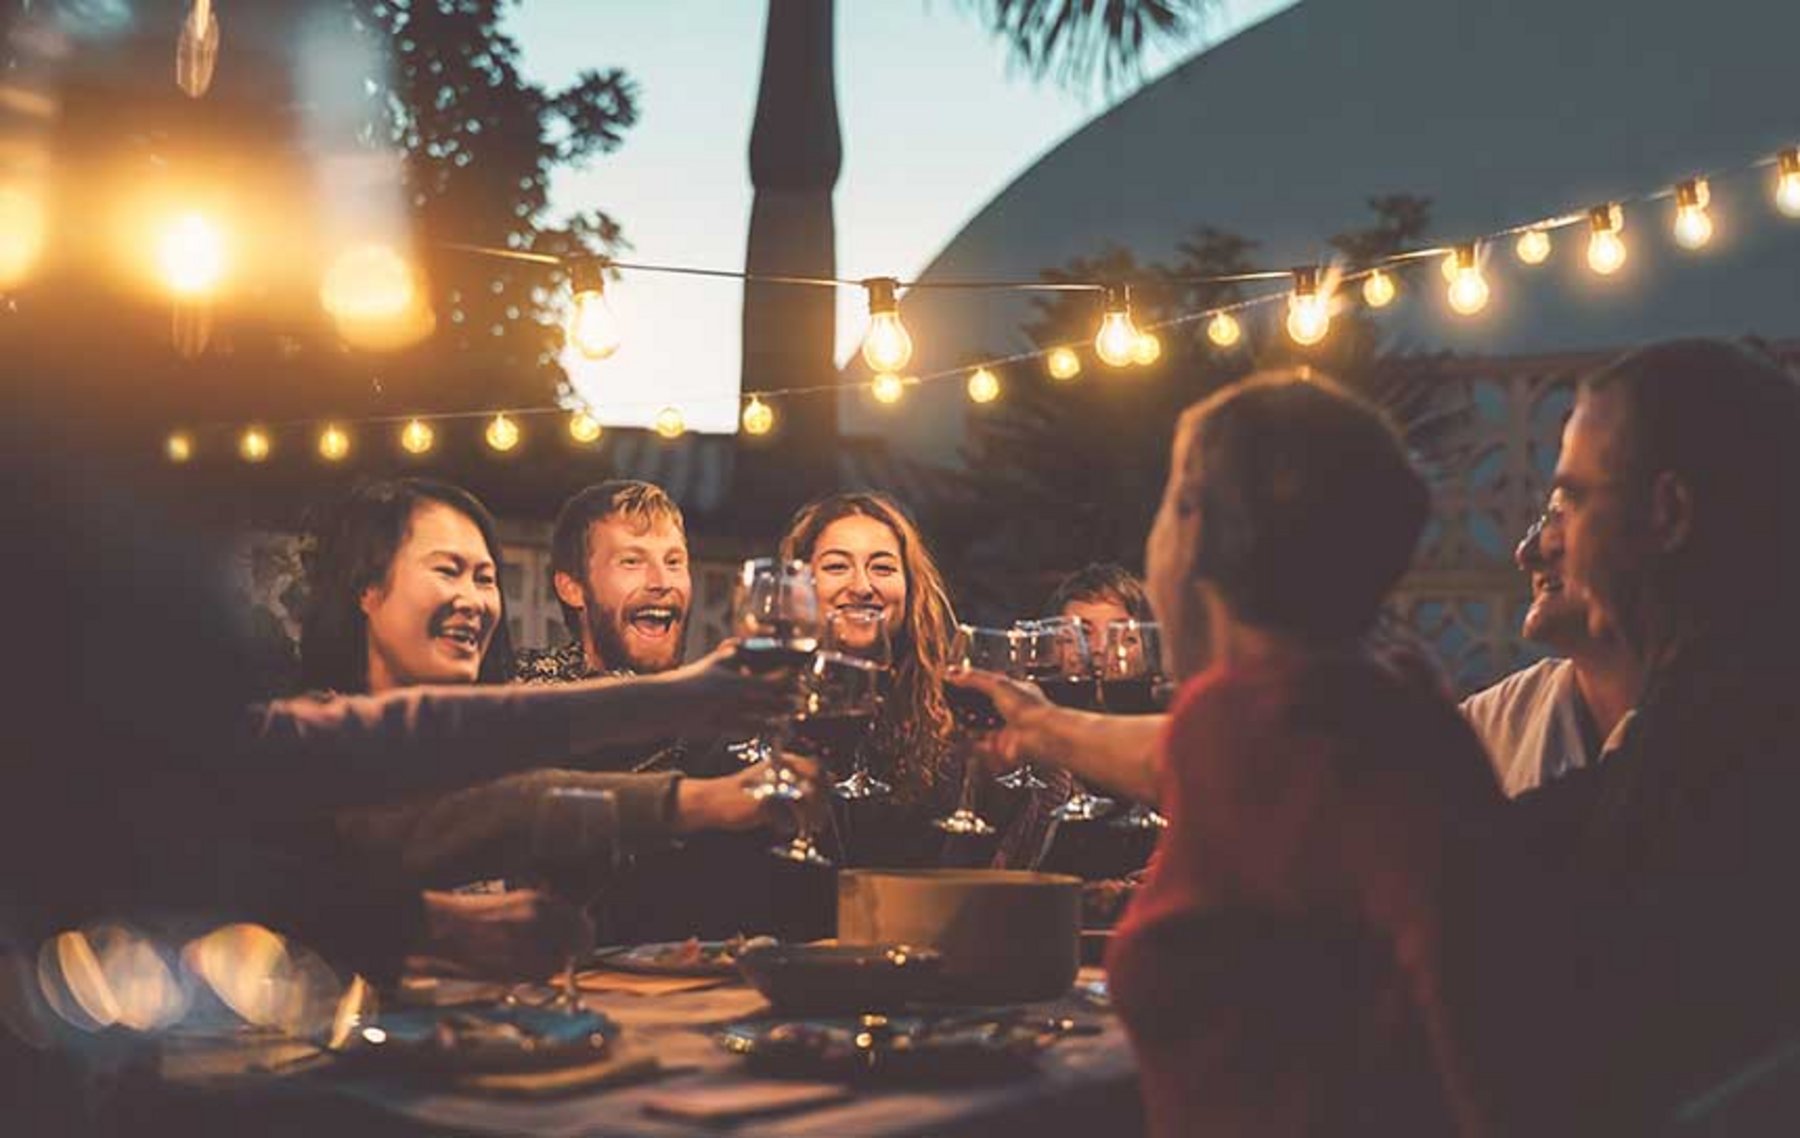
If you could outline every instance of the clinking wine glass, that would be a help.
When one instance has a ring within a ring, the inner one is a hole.
[[[1095,682],[1088,644],[1080,624],[1072,619],[1059,617],[1041,620],[1021,621],[1014,625],[1020,633],[1019,649],[1009,675],[1037,684],[1049,699],[1060,706],[1091,710],[1095,701]],[[1025,762],[995,780],[1012,790],[1045,790],[1051,785],[1039,777],[1030,763]]]
[[[836,773],[848,762],[853,767],[849,775],[834,784],[833,791],[840,800],[861,801],[890,796],[892,787],[874,776],[867,763],[866,745],[871,728],[880,711],[891,676],[891,643],[884,615],[877,610],[843,609],[827,615],[819,650],[807,675],[804,710],[793,730],[803,752],[816,753],[825,769]]]
[[[815,579],[805,562],[761,558],[745,561],[733,594],[732,632],[739,640],[737,659],[753,671],[808,667],[819,644],[820,614]],[[761,736],[752,748],[768,758],[767,774],[746,791],[759,801],[772,798],[799,804],[810,791],[805,779],[781,762],[781,752],[789,728],[784,727],[772,735]],[[794,841],[773,851],[784,859],[825,865],[803,829]]]
[[[1166,689],[1162,676],[1160,627],[1156,623],[1129,619],[1110,621],[1106,630],[1099,670],[1102,708],[1109,714],[1128,715],[1149,715],[1162,711]],[[1161,830],[1168,826],[1167,820],[1155,810],[1141,804],[1136,804],[1110,823],[1117,828],[1142,831]]]
[[[1021,633],[1015,629],[996,629],[959,625],[951,646],[950,665],[1012,675],[1021,649]],[[959,740],[966,750],[969,734],[998,729],[1003,723],[991,698],[970,688],[946,684],[945,694],[957,724]],[[950,815],[932,820],[935,827],[949,834],[968,836],[993,834],[997,830],[974,809],[976,762],[966,753],[958,807]]]

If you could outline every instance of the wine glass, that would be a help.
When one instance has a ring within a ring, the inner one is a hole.
[[[532,870],[552,894],[589,914],[621,863],[618,797],[614,790],[577,786],[554,786],[540,792],[534,804],[529,842]],[[593,951],[589,930],[584,926],[568,949],[559,993],[550,1005],[571,1015],[584,1011],[576,981],[577,965]]]
[[[1021,649],[1022,634],[1016,629],[996,629],[959,625],[952,643],[949,661],[951,665],[1012,675]],[[945,684],[945,695],[959,728],[958,735],[965,746],[969,733],[998,729],[1003,723],[991,699],[983,693],[957,685]],[[957,808],[950,815],[932,820],[935,827],[949,834],[967,836],[994,834],[997,830],[974,809],[976,763],[971,756],[966,756]]]
[[[885,698],[885,689],[891,678],[891,644],[886,622],[881,613],[857,609],[835,611],[827,617],[819,651],[808,675],[805,711],[794,727],[797,739],[818,754],[827,769],[836,770],[849,758],[853,771],[832,787],[838,799],[860,801],[890,796],[892,787],[874,776],[868,765],[865,743]]]
[[[1160,626],[1153,622],[1126,619],[1108,622],[1099,670],[1102,707],[1108,714],[1147,715],[1161,711],[1165,686],[1162,675]],[[1112,822],[1113,826],[1125,830],[1152,831],[1167,828],[1168,821],[1154,810],[1138,802]]]
[[[807,667],[819,643],[820,615],[816,586],[810,567],[805,562],[760,558],[744,561],[734,592],[731,632],[739,639],[737,660],[752,671]],[[789,728],[783,727],[773,734],[760,737],[745,752],[767,757],[767,773],[746,791],[759,801],[771,798],[792,803],[800,803],[810,791],[803,778],[781,762],[781,751]],[[782,857],[816,864],[824,862],[817,851],[799,842],[776,851]]]
[[[1014,626],[1022,633],[1021,650],[1012,672],[1014,677],[1035,683],[1054,704],[1084,710],[1093,710],[1096,700],[1096,683],[1088,641],[1080,622],[1066,616],[1021,622]],[[1037,775],[1028,761],[996,780],[1014,790],[1046,790],[1050,785]]]

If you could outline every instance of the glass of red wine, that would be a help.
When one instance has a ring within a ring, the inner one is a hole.
[[[804,562],[760,558],[745,561],[734,590],[731,630],[738,639],[737,659],[740,665],[756,672],[808,668],[818,647],[821,621],[816,586],[810,567]],[[753,749],[768,758],[767,774],[749,788],[748,793],[759,801],[771,798],[799,804],[811,791],[804,778],[781,762],[781,752],[788,732],[784,729],[773,736],[760,737]],[[797,841],[774,851],[784,858],[818,864],[825,861],[810,844]]]
[[[1095,701],[1094,677],[1087,643],[1078,624],[1065,618],[1018,621],[1014,626],[1019,635],[1019,649],[1009,671],[1011,677],[1035,682],[1051,701],[1063,706],[1092,709]],[[1027,761],[995,779],[1010,790],[1041,790],[1050,787]]]
[[[554,786],[539,793],[534,804],[529,842],[532,876],[552,894],[589,915],[620,866],[618,797],[614,790],[572,786]],[[584,1011],[575,975],[582,960],[592,954],[591,928],[583,919],[573,943],[568,944],[558,992],[550,1006],[573,1015]],[[507,1003],[518,1002],[509,992]]]
[[[827,616],[820,645],[808,673],[804,711],[795,724],[794,735],[800,751],[816,755],[825,769],[835,772],[850,764],[851,772],[833,785],[834,794],[842,800],[859,801],[887,797],[893,789],[870,771],[864,745],[883,703],[891,673],[891,643],[885,620],[880,613],[858,609],[836,610]]]
[[[1100,690],[1102,707],[1109,715],[1150,715],[1162,711],[1166,686],[1163,679],[1160,628],[1156,623],[1128,619],[1110,621],[1106,631],[1100,667]],[[1143,831],[1165,829],[1168,824],[1165,817],[1139,802],[1111,822],[1119,829]]]
[[[951,646],[949,665],[1014,675],[1021,648],[1021,633],[1016,629],[998,629],[959,625]],[[983,693],[953,684],[945,684],[945,694],[958,728],[958,734],[965,742],[969,735],[998,729],[1004,723],[991,699]],[[946,833],[961,836],[991,835],[997,831],[974,808],[977,764],[972,757],[966,757],[957,808],[949,815],[934,819],[932,825]]]

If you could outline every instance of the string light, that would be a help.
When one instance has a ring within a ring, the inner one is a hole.
[[[429,451],[434,444],[435,434],[432,428],[421,420],[415,418],[409,421],[400,432],[400,441],[403,449],[414,455],[421,455]]]
[[[1544,229],[1532,228],[1521,234],[1515,245],[1516,256],[1522,263],[1535,266],[1543,263],[1550,255],[1552,248],[1551,238]]]
[[[1776,206],[1785,216],[1800,218],[1800,147],[1784,149],[1777,157],[1777,177],[1775,193]]]
[[[870,368],[877,373],[897,372],[911,361],[914,343],[899,317],[896,291],[899,283],[893,278],[870,278],[863,283],[868,292],[870,322],[862,344],[862,356]]]
[[[678,407],[668,406],[659,411],[654,422],[654,428],[657,434],[667,440],[673,440],[681,436],[686,430],[684,417]]]
[[[598,440],[602,433],[602,426],[588,411],[575,411],[570,417],[567,430],[574,441],[581,444],[590,444]]]
[[[169,461],[176,464],[187,463],[193,456],[193,446],[191,437],[186,433],[177,431],[169,435],[165,443],[165,454]]]
[[[1294,287],[1288,299],[1289,310],[1286,320],[1286,328],[1291,338],[1299,345],[1312,346],[1323,340],[1328,333],[1330,318],[1327,297],[1320,295],[1318,270],[1312,266],[1293,269]]]
[[[1079,355],[1073,349],[1066,347],[1057,347],[1050,351],[1046,360],[1046,367],[1052,378],[1061,381],[1067,381],[1076,378],[1081,373],[1082,367]]]
[[[343,460],[348,454],[350,447],[350,441],[347,433],[335,425],[328,424],[320,433],[317,440],[318,453],[327,461],[336,462]]]
[[[1465,316],[1476,314],[1486,306],[1489,298],[1489,287],[1480,271],[1478,246],[1472,244],[1458,245],[1453,254],[1456,261],[1456,271],[1448,292],[1448,301],[1453,310]]]
[[[199,212],[188,212],[174,219],[163,232],[157,246],[157,264],[166,285],[177,296],[191,299],[204,297],[214,292],[224,277],[226,266],[226,245],[224,235],[213,222]]]
[[[1132,362],[1140,366],[1148,366],[1154,364],[1163,353],[1160,338],[1151,332],[1146,331],[1140,333],[1132,351]]]
[[[239,440],[239,453],[244,460],[251,463],[259,463],[267,459],[271,451],[271,444],[268,434],[259,427],[250,427],[244,431]]]
[[[492,449],[502,453],[512,451],[518,444],[522,435],[518,425],[504,413],[497,413],[489,423],[484,433],[485,440]]]
[[[1212,343],[1221,348],[1229,348],[1237,344],[1241,338],[1241,326],[1235,317],[1229,312],[1220,311],[1216,313],[1208,323],[1207,334]]]
[[[1623,227],[1623,210],[1616,202],[1592,208],[1589,214],[1591,233],[1587,254],[1589,266],[1595,273],[1605,276],[1617,272],[1623,265],[1627,257],[1627,250],[1619,234]]]
[[[760,436],[768,434],[774,426],[775,417],[772,408],[758,397],[752,396],[742,413],[742,424],[745,431],[751,435]]]
[[[1707,209],[1710,202],[1710,190],[1705,178],[1695,178],[1681,182],[1676,188],[1677,209],[1673,230],[1677,243],[1688,250],[1698,250],[1709,242],[1713,234],[1714,226]]]
[[[904,394],[904,379],[893,373],[882,373],[875,376],[871,384],[871,393],[878,402],[889,405],[897,403]]]
[[[1364,299],[1369,307],[1378,309],[1386,307],[1394,301],[1397,291],[1393,277],[1382,269],[1375,269],[1364,279],[1362,291]]]
[[[590,257],[574,261],[571,267],[571,287],[574,293],[566,333],[567,340],[583,356],[591,360],[603,360],[615,354],[622,342],[622,329],[605,295],[604,260]]]
[[[1131,363],[1139,334],[1132,322],[1129,307],[1129,290],[1125,285],[1105,287],[1104,298],[1105,308],[1100,327],[1094,341],[1096,355],[1105,363],[1113,367],[1123,367]]]
[[[969,399],[978,404],[990,404],[997,399],[1001,390],[1000,382],[993,372],[984,367],[976,370],[968,378],[966,388]]]

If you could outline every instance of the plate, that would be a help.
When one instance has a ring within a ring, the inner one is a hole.
[[[771,938],[744,938],[722,941],[703,941],[692,939],[682,942],[666,942],[601,949],[592,958],[594,963],[616,970],[649,975],[692,977],[728,977],[737,975],[737,956],[748,947],[775,943]]]
[[[743,1058],[751,1071],[761,1076],[846,1082],[942,1086],[999,1081],[1023,1076],[1035,1070],[1037,1056],[1065,1034],[1090,1028],[1066,1020],[1058,1021],[1003,1010],[935,1016],[884,1016],[758,1019],[728,1025],[715,1040],[724,1049]]]

